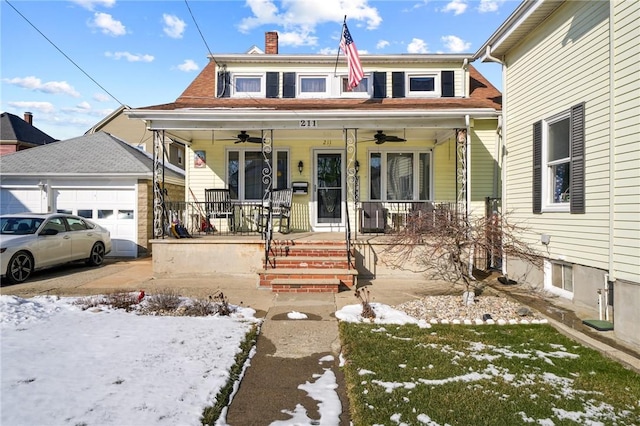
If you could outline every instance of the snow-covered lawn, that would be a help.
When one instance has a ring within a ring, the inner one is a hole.
[[[40,297],[25,299],[12,296],[0,296],[1,366],[1,403],[0,424],[7,425],[192,425],[199,424],[204,408],[213,404],[217,393],[228,381],[229,372],[246,334],[256,322],[253,310],[239,307],[231,317],[192,317],[139,315],[121,310],[102,308],[83,310],[73,303],[73,298]]]

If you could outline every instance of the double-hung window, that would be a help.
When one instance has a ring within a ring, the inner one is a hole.
[[[399,152],[380,152],[370,153],[369,160],[370,191],[369,195],[371,200],[392,201],[405,201],[416,200],[427,201],[432,199],[431,151],[401,151]]]
[[[329,83],[327,75],[299,75],[298,78],[299,97],[327,97],[329,93]]]
[[[245,149],[247,150],[233,150],[227,151],[227,178],[230,191],[230,198],[240,200],[263,200],[267,189],[267,185],[262,177],[270,170],[263,154],[260,150]],[[290,187],[289,156],[288,151],[284,150],[275,150],[270,158],[275,159],[272,161],[273,173],[273,189]]]
[[[257,75],[246,75],[240,74],[233,76],[233,93],[235,97],[248,97],[252,96],[259,97],[265,97],[265,86],[263,80],[263,75],[255,74]]]
[[[364,76],[357,86],[349,90],[349,81],[348,76],[340,76],[340,97],[369,97],[371,89],[368,76]]]
[[[406,97],[440,97],[440,78],[438,73],[431,73],[409,74],[406,74]]]
[[[570,109],[533,124],[533,213],[552,212],[585,213],[584,162],[584,104],[578,104]]]

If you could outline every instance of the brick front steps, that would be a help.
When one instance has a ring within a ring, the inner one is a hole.
[[[353,287],[356,283],[358,272],[353,268],[349,268],[345,243],[341,241],[311,242],[299,242],[278,240],[272,242],[270,254],[267,264],[267,268],[260,272],[259,288],[269,288],[274,292],[290,292],[301,293],[330,292],[335,293],[341,290]]]

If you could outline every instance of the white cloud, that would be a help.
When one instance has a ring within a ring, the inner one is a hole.
[[[483,13],[496,12],[504,1],[505,0],[481,0],[479,5],[477,9],[481,13]]]
[[[182,71],[187,72],[195,71],[199,70],[199,67],[196,62],[190,59],[187,59],[181,64],[177,66],[178,69]]]
[[[94,13],[94,19],[92,25],[100,29],[102,33],[109,35],[116,36],[126,35],[126,28],[121,22],[116,20],[109,14],[98,12]]]
[[[452,0],[452,1],[448,3],[445,7],[440,10],[443,12],[453,12],[455,16],[461,14],[465,12],[468,6],[468,5],[465,0]]]
[[[323,55],[337,55],[338,53],[338,48],[331,48],[325,47],[327,48],[323,48],[318,51],[318,54]]]
[[[100,6],[109,8],[114,6],[117,0],[71,0],[72,2],[77,4],[86,9],[92,11],[95,9],[95,6]]]
[[[172,38],[178,39],[182,37],[186,27],[186,23],[175,15],[163,14],[163,18],[164,26],[163,30],[165,34]]]
[[[376,49],[382,49],[390,45],[390,44],[388,41],[384,40],[379,40],[377,44],[376,45]]]
[[[154,56],[147,54],[132,54],[128,52],[105,52],[105,56],[118,60],[123,58],[130,62],[151,62],[154,60]]]
[[[95,93],[92,98],[96,101],[99,102],[106,102],[110,100],[111,99],[108,95],[101,93]]]
[[[413,38],[411,42],[411,43],[408,44],[407,48],[407,52],[410,53],[428,53],[428,49],[427,45],[425,41],[417,38]]]
[[[10,79],[3,79],[3,81],[16,86],[35,91],[51,94],[65,94],[74,97],[79,97],[80,95],[70,84],[65,81],[52,81],[43,83],[39,78],[32,76],[28,76],[23,78],[18,77]]]
[[[52,113],[55,109],[52,103],[47,102],[25,101],[15,101],[11,102],[6,102],[9,106],[27,111],[47,113]]]
[[[91,105],[86,101],[81,101],[77,106],[78,109],[81,110],[86,111],[91,110]]]
[[[350,28],[356,42],[358,38],[353,31],[353,27],[363,25],[369,30],[377,28],[383,20],[376,8],[369,6],[368,0],[325,0],[321,2],[292,0],[284,0],[276,4],[274,0],[247,0],[246,5],[250,8],[252,15],[241,20],[238,26],[240,32],[247,33],[253,29],[265,25],[282,27],[284,31],[279,32],[279,40],[282,45],[296,46],[313,46],[317,44],[317,37],[313,35],[317,26],[324,23],[342,23],[346,14],[349,18]]]
[[[278,41],[279,45],[286,46],[292,46],[296,47],[305,46],[313,46],[317,45],[318,38],[312,35],[307,31],[302,30],[299,32],[294,31],[292,32],[278,32]]]
[[[448,51],[452,53],[460,53],[467,52],[471,46],[471,42],[466,42],[457,36],[451,35],[441,37],[441,39]]]

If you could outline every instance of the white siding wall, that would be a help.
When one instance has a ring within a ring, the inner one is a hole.
[[[506,109],[508,163],[506,185],[507,197],[505,211],[514,210],[513,220],[524,223],[530,231],[526,237],[537,249],[553,258],[604,269],[608,269],[609,171],[609,123],[608,2],[567,2],[507,55],[506,91],[508,95]],[[586,180],[586,214],[554,213],[532,214],[532,123],[564,111],[581,102],[585,102]],[[543,233],[552,236],[548,249],[540,244],[540,237]]]
[[[614,2],[614,28],[615,34],[614,49],[614,137],[616,162],[614,187],[615,195],[614,218],[614,265],[616,272],[616,278],[636,282],[640,281],[640,147],[638,142],[640,138],[640,47],[640,2],[633,0]]]

